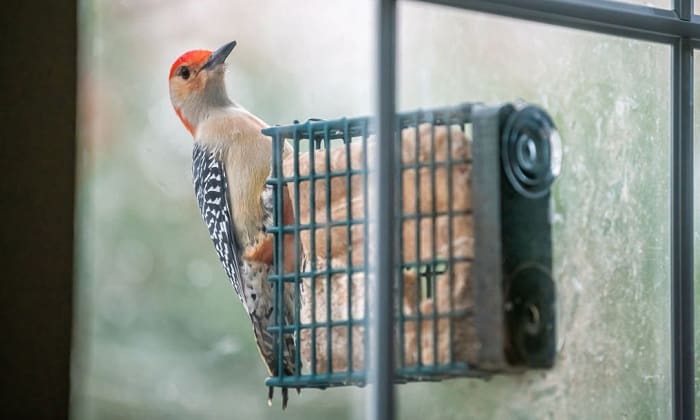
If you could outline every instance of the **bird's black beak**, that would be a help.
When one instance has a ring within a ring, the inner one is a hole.
[[[200,69],[200,71],[208,69],[215,67],[220,64],[224,63],[226,59],[236,45],[236,41],[232,41],[224,45],[217,50],[212,53],[208,60]]]

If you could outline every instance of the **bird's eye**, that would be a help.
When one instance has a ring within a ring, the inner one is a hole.
[[[190,76],[190,72],[188,68],[186,67],[181,67],[179,73],[181,77],[185,80],[187,80]]]

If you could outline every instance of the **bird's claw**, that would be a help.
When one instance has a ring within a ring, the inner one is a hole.
[[[282,389],[282,409],[285,410],[287,406],[288,400],[288,388],[284,387]],[[268,406],[271,407],[272,405],[272,400],[274,396],[274,387],[268,387]],[[295,388],[297,389],[297,393],[300,393],[300,388]]]

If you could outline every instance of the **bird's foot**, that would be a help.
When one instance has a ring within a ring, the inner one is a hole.
[[[287,406],[288,400],[288,388],[284,387],[282,389],[282,409],[285,410]],[[268,406],[272,407],[272,400],[274,396],[274,387],[268,387]],[[300,388],[295,388],[297,389],[297,393],[300,393]]]

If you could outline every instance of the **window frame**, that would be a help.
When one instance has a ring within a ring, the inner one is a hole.
[[[0,418],[68,419],[70,403],[70,370],[74,291],[74,219],[76,184],[76,116],[78,68],[77,56],[78,44],[77,29],[78,5],[76,0],[56,0],[49,2],[19,2],[4,9],[0,17],[5,58],[0,69],[0,84],[3,93],[0,120],[2,126],[0,164],[4,176],[0,178],[0,250],[2,288],[0,303],[3,334],[0,358],[3,362],[3,403],[0,409]]]
[[[670,178],[671,266],[671,309],[672,411],[674,420],[695,419],[694,382],[694,317],[693,294],[694,290],[693,195],[693,56],[695,48],[700,48],[700,15],[695,15],[693,0],[673,0],[672,10],[606,0],[418,0],[424,2],[617,36],[666,44],[671,47],[671,146]],[[396,0],[378,0],[376,12],[377,67],[375,75],[377,126],[378,143],[375,155],[375,184],[374,198],[369,212],[377,227],[371,238],[373,279],[393,278],[396,260],[396,229],[392,206],[380,206],[382,202],[394,202],[393,161],[395,146],[393,140],[396,106]],[[392,420],[395,413],[393,379],[393,298],[392,282],[375,282],[371,285],[375,297],[371,312],[376,315],[370,319],[370,382],[375,385],[369,389],[366,411],[370,419]]]

